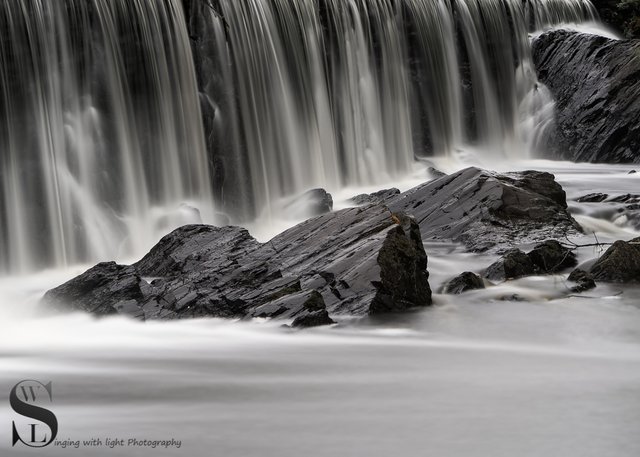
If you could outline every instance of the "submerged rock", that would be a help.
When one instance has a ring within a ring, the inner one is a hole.
[[[460,294],[471,290],[484,289],[485,285],[483,279],[473,272],[464,272],[447,283],[443,289],[443,293],[448,294]]]
[[[580,269],[576,269],[569,275],[568,280],[578,284],[570,290],[575,293],[579,293],[595,288],[596,284],[593,276],[589,273],[585,271]]]
[[[640,283],[640,238],[636,238],[628,242],[622,241],[616,241],[596,262],[589,271],[595,280],[605,282],[630,283]]]
[[[415,216],[420,225],[423,240],[451,240],[463,243],[470,251],[505,250],[515,245],[555,238],[559,239],[583,231],[578,224],[568,213],[565,193],[552,174],[534,171],[500,174],[472,167],[427,183],[405,192],[389,202],[389,207],[395,211],[402,211]]]
[[[114,263],[100,264],[68,282],[46,293],[43,302],[58,309],[81,310],[97,314],[122,314],[144,319],[199,317],[207,316],[233,318],[256,317],[293,319],[296,326],[332,323],[329,314],[365,315],[431,305],[431,292],[428,281],[427,258],[416,221],[402,213],[393,214],[381,204],[363,208],[352,208],[311,219],[288,230],[264,244],[257,242],[244,228],[195,225],[181,227],[163,238],[143,259],[131,266],[121,266]]]
[[[547,147],[555,157],[576,161],[620,163],[640,163],[640,105],[637,101],[640,97],[640,40],[615,40],[595,35],[558,30],[543,34],[533,41],[533,57],[539,80],[550,89],[556,102],[556,124],[548,140]]]

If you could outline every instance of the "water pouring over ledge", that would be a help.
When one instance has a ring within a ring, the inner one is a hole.
[[[273,201],[317,185],[333,190],[347,186],[372,185],[406,176],[418,157],[455,154],[470,144],[484,156],[523,157],[535,149],[536,131],[548,123],[549,99],[536,82],[529,56],[528,31],[556,23],[590,21],[596,16],[587,1],[402,0],[250,0],[246,1],[102,0],[78,1],[6,0],[0,3],[0,80],[3,89],[0,98],[0,178],[0,271],[13,272],[141,254],[165,232],[186,222],[215,222],[214,205],[240,223],[274,211]]]

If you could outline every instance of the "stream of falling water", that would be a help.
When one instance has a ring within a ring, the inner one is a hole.
[[[317,186],[339,193],[344,187],[374,185],[405,178],[424,157],[478,154],[477,160],[523,158],[535,153],[537,141],[553,118],[553,102],[547,89],[537,82],[530,55],[529,32],[566,22],[584,24],[596,18],[588,0],[263,0],[139,0],[1,0],[0,13],[0,273],[15,273],[141,254],[170,229],[188,222],[222,223],[226,220],[246,224],[257,218],[272,220],[282,216],[280,201]]]

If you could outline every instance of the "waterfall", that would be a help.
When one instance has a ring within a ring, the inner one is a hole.
[[[0,178],[0,269],[13,271],[121,256],[155,241],[154,224],[163,224],[160,208],[174,208],[179,212],[179,204],[197,201],[201,210],[212,212],[212,194],[192,56],[180,0],[7,0],[0,2]]]
[[[344,186],[373,185],[398,179],[410,172],[416,161],[428,156],[454,154],[470,146],[496,159],[527,156],[552,117],[554,106],[547,90],[537,82],[530,58],[529,32],[562,23],[596,20],[594,8],[585,0],[0,0],[0,271],[13,272],[140,254],[169,229],[188,222],[216,222],[215,206],[238,222],[276,213],[278,200],[319,185],[334,190]]]
[[[553,116],[553,102],[546,88],[538,84],[531,61],[529,33],[567,22],[578,23],[597,19],[593,5],[584,0],[218,0],[202,0],[191,14],[199,19],[195,60],[208,62],[201,74],[201,87],[211,107],[208,117],[217,128],[208,145],[214,157],[215,176],[221,177],[219,204],[243,219],[272,213],[275,200],[317,185],[330,188],[387,182],[407,174],[416,160],[426,156],[453,154],[470,146],[483,150],[484,157],[499,160],[535,155],[537,140]]]

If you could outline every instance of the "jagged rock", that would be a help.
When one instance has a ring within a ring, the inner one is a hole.
[[[484,289],[485,285],[483,279],[473,272],[465,272],[451,280],[444,286],[443,293],[448,294],[460,294],[469,290]]]
[[[592,193],[583,196],[576,199],[577,202],[586,203],[599,202],[603,202],[609,197],[608,194],[600,193]]]
[[[598,260],[592,267],[590,272],[595,280],[605,282],[632,283],[640,283],[640,238],[636,238],[628,242],[622,241],[616,241]]]
[[[577,266],[577,259],[573,251],[561,245],[558,241],[552,240],[548,240],[535,246],[534,249],[527,254],[539,272],[549,274],[558,272],[568,268]]]
[[[384,189],[370,194],[361,194],[351,198],[349,201],[357,205],[362,205],[374,203],[382,203],[400,194],[400,190],[396,188],[392,188],[388,189]]]
[[[556,125],[548,139],[547,147],[555,157],[577,161],[620,163],[640,163],[640,104],[636,102],[640,97],[640,40],[614,40],[599,36],[559,30],[545,33],[533,41],[533,57],[537,70],[539,80],[550,89],[556,102]]]
[[[101,264],[45,294],[44,302],[59,309],[82,310],[98,314],[122,314],[145,319],[199,317],[205,316],[234,318],[253,317],[296,319],[299,326],[329,321],[327,313],[359,315],[401,310],[431,304],[431,292],[428,281],[427,258],[416,221],[401,213],[393,214],[383,205],[373,205],[326,214],[293,227],[265,244],[259,243],[240,227],[184,226],[164,237],[143,259],[131,266],[121,266],[114,263]]]
[[[517,244],[560,238],[581,232],[580,226],[568,213],[565,193],[552,174],[534,171],[500,174],[472,167],[427,183],[405,192],[387,203],[392,210],[413,214],[419,222],[423,240],[439,240],[444,239],[462,242],[470,251],[504,250]]]
[[[500,281],[511,279],[516,279],[535,274],[537,271],[536,267],[529,256],[519,249],[512,249],[504,254],[501,259],[497,261],[488,267],[485,273],[485,277],[491,280]]]
[[[292,219],[303,219],[331,212],[333,209],[333,198],[326,190],[319,188],[317,189],[312,189],[286,202],[283,207],[285,214]]]
[[[576,269],[569,275],[568,280],[578,284],[570,290],[575,293],[579,293],[595,288],[596,286],[595,280],[591,274],[585,271],[580,269]]]

